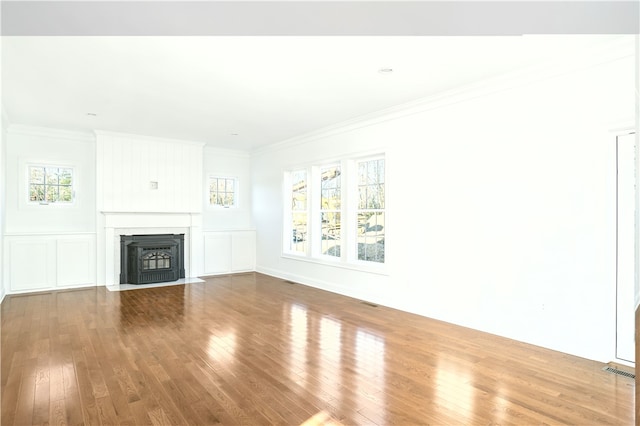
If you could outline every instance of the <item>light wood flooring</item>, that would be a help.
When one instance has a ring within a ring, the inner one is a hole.
[[[629,425],[634,423],[634,380],[602,371],[602,364],[388,308],[378,306],[256,273],[210,278],[201,283],[117,292],[111,292],[103,287],[6,297],[2,304],[1,355],[2,425],[56,424],[117,425],[152,424],[191,425],[220,424],[271,424],[298,425],[313,417],[330,419],[332,424],[401,425],[426,424],[447,425],[528,424]]]

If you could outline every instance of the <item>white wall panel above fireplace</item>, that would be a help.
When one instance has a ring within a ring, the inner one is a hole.
[[[202,212],[202,189],[203,143],[180,141],[106,132],[97,132],[97,166],[98,210],[113,212]]]

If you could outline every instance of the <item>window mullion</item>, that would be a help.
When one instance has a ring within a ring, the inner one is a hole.
[[[309,249],[311,257],[318,257],[321,252],[322,237],[321,222],[321,215],[320,208],[321,202],[320,167],[312,167],[308,185],[309,189],[308,197],[309,203],[309,237],[310,245]]]
[[[354,183],[357,182],[356,177],[356,172],[353,160],[345,160],[342,162],[343,172],[343,201],[342,199],[343,213],[342,225],[343,233],[343,243],[342,260],[346,262],[351,262],[356,259],[357,251],[354,247],[357,243],[356,235],[354,230],[356,221],[356,209],[357,205],[356,201],[357,193],[357,189]]]

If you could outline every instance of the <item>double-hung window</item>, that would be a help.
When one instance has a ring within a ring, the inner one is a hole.
[[[320,216],[321,231],[320,254],[335,257],[340,257],[341,253],[341,229],[342,209],[341,188],[342,174],[340,165],[333,165],[320,168],[320,204],[319,208]]]
[[[357,260],[384,263],[385,223],[385,162],[383,158],[357,161],[358,198],[357,215]]]
[[[285,211],[283,251],[285,255],[293,255],[299,258],[322,262],[328,261],[357,268],[366,264],[381,264],[385,262],[386,211],[385,188],[385,159],[383,155],[344,159],[331,163],[314,165],[285,172],[286,204]]]

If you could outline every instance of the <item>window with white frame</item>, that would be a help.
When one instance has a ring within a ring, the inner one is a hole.
[[[237,206],[237,197],[238,183],[236,178],[230,177],[223,177],[211,176],[209,179],[209,203],[213,206],[218,206],[226,208]]]
[[[346,159],[330,164],[316,165],[285,172],[286,186],[286,202],[291,204],[285,207],[286,217],[284,225],[285,242],[283,247],[284,253],[304,257],[318,261],[329,260],[343,262],[352,266],[360,264],[383,264],[385,260],[385,236],[386,232],[385,213],[386,206],[385,193],[385,159],[383,155]]]
[[[357,215],[357,260],[384,263],[385,245],[385,161],[381,158],[357,161],[358,198]]]
[[[320,168],[320,203],[319,210],[320,214],[321,234],[320,250],[321,254],[334,257],[340,257],[341,253],[341,217],[342,213],[341,202],[341,186],[342,176],[340,164]]]
[[[51,165],[28,165],[28,197],[30,203],[49,204],[71,204],[74,200],[74,171],[72,167],[66,167]]]

